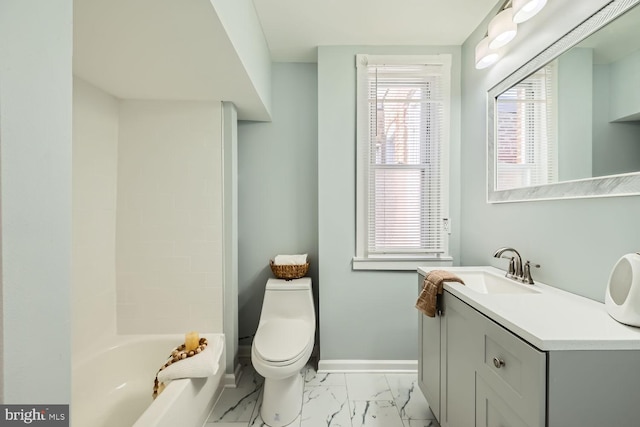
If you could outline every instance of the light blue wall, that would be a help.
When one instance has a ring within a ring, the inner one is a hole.
[[[70,314],[72,207],[71,191],[72,151],[72,19],[73,9],[71,0],[2,0],[0,4],[0,64],[1,216],[2,265],[0,269],[2,288],[2,378],[2,403],[33,404],[64,404],[70,402],[71,350]]]
[[[640,171],[640,121],[610,122],[611,103],[615,101],[616,97],[611,95],[610,87],[617,84],[617,80],[611,73],[611,65],[595,65],[593,74],[594,80],[593,94],[594,98],[593,125],[593,176],[601,176],[629,172]],[[626,82],[633,80],[627,77]]]
[[[627,121],[613,122],[613,120],[640,114],[640,101],[633,101],[637,97],[635,86],[628,84],[635,79],[636,68],[640,65],[640,51],[611,64],[593,64],[593,49],[573,47],[569,52],[562,54],[558,60],[558,138],[559,142],[558,155],[559,181],[640,171],[640,121]],[[585,126],[587,118],[592,118],[592,126]]]
[[[308,253],[310,257],[310,273],[315,289],[317,304],[318,276],[318,260],[317,147],[317,64],[293,63],[274,63],[272,84],[273,96],[272,113],[273,121],[269,123],[247,122],[241,121],[238,125],[238,146],[239,270],[238,274],[239,308],[239,334],[241,338],[254,334],[258,324],[267,278],[274,277],[267,263],[277,254]],[[249,345],[251,340],[241,340],[240,345]]]
[[[493,262],[491,255],[496,248],[505,245],[516,247],[527,258],[540,263],[542,267],[531,272],[535,279],[602,302],[610,269],[621,255],[640,250],[640,228],[638,220],[640,209],[640,197],[624,197],[495,204],[486,204],[486,156],[485,137],[486,91],[495,85],[555,39],[564,34],[606,3],[606,0],[591,0],[582,2],[549,2],[541,14],[518,28],[518,37],[508,48],[502,61],[486,70],[475,70],[474,65],[474,47],[484,35],[489,15],[464,44],[462,50],[463,97],[462,162],[462,265],[485,265]],[[500,260],[496,265],[506,267]]]
[[[593,98],[592,94],[593,80],[593,49],[575,48],[559,57],[557,63],[558,82],[557,87],[558,95],[557,110],[558,124],[557,132],[558,140],[558,179],[562,181],[592,177],[592,127],[585,125],[587,119],[593,116]]]
[[[431,54],[452,53],[452,73],[451,194],[451,214],[453,231],[450,248],[455,260],[459,260],[459,185],[460,73],[460,47],[387,47],[353,46],[328,47],[320,46],[318,50],[318,213],[320,268],[320,359],[417,360],[417,311],[414,307],[418,293],[416,272],[392,272],[352,271],[351,264],[355,251],[355,224],[356,78],[355,55],[360,53],[379,54]]]
[[[611,72],[610,84],[611,96],[610,120],[636,120],[640,119],[640,88],[637,83],[640,75],[640,49],[633,53],[611,64],[610,72]]]

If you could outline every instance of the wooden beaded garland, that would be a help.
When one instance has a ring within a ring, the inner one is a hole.
[[[164,388],[164,383],[160,383],[158,380],[158,374],[163,370],[172,364],[179,361],[195,355],[200,353],[207,347],[208,343],[207,338],[200,338],[199,342],[199,346],[194,350],[187,352],[185,350],[186,346],[183,344],[173,350],[166,363],[159,369],[157,373],[154,382],[152,398],[155,399],[158,395]]]

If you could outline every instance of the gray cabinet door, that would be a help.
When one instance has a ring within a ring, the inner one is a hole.
[[[475,427],[528,427],[526,424],[498,394],[478,375],[476,386],[476,412]]]
[[[441,347],[441,324],[439,315],[433,318],[428,317],[420,313],[419,318],[420,356],[418,370],[419,385],[436,419],[440,419],[440,397]],[[425,277],[419,274],[419,288],[422,289],[422,285]]]
[[[475,426],[475,369],[473,361],[481,357],[481,347],[480,335],[473,318],[474,310],[456,298],[446,293],[443,299],[443,313],[441,317],[442,327],[442,341],[441,404],[440,423],[442,427]]]

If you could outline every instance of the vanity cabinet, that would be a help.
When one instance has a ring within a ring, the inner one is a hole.
[[[441,298],[439,315],[433,318],[421,315],[419,324],[421,357],[419,363],[419,384],[432,410],[442,427],[475,426],[514,426],[533,427],[544,426],[546,367],[546,355],[492,321],[452,295],[446,292]],[[419,285],[421,289],[424,277],[419,276]]]
[[[640,406],[638,402],[640,391],[640,349],[610,349],[599,347],[591,349],[575,349],[569,344],[563,349],[540,349],[445,289],[440,299],[441,313],[434,318],[419,314],[420,352],[418,383],[441,427],[600,427],[605,424],[620,427],[640,427]],[[419,290],[425,277],[419,275]]]

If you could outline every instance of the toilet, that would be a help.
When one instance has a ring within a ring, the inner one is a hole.
[[[300,370],[305,366],[311,355],[314,346],[315,334],[315,314],[311,278],[304,278],[292,280],[269,279],[267,283],[258,327],[252,344],[251,357],[252,363],[256,371],[265,378],[262,404],[260,413],[264,422],[271,427],[283,427],[294,421],[301,412],[304,381]]]
[[[632,326],[640,327],[640,253],[632,253],[621,257],[614,267],[610,275],[605,296],[605,306],[610,316],[619,322]]]

